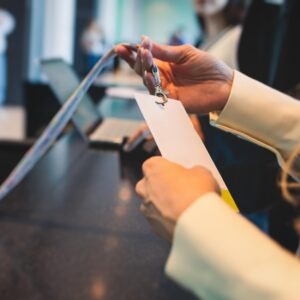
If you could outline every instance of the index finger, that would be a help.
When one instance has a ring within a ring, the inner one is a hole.
[[[136,185],[135,189],[137,194],[144,199],[147,199],[147,194],[145,184],[145,180],[144,178],[140,180]]]
[[[136,60],[136,53],[130,50],[129,48],[122,45],[118,45],[114,47],[114,49],[115,53],[128,63],[131,68],[135,68],[134,67]]]

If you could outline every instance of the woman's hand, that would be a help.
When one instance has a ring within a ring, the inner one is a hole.
[[[169,224],[175,224],[181,215],[193,202],[206,193],[213,192],[219,193],[219,188],[216,181],[207,169],[200,167],[196,167],[189,169],[184,168],[177,164],[172,163],[161,157],[153,157],[146,161],[143,166],[144,178],[136,184],[136,191],[144,200],[141,207],[143,213],[153,226],[156,232],[170,241],[173,233],[169,230],[173,227]]]
[[[169,97],[181,100],[187,111],[197,113],[206,113],[212,111],[223,109],[229,97],[231,89],[233,77],[233,70],[228,67],[225,63],[206,53],[191,46],[186,45],[180,46],[164,46],[153,42],[148,38],[143,37],[141,46],[136,56],[127,48],[123,46],[116,46],[115,50],[118,55],[128,62],[129,65],[139,74],[143,77],[145,85],[149,88],[150,93],[154,94],[154,79],[152,73],[152,67],[154,63],[158,66],[160,72],[162,87],[169,92]]]
[[[135,132],[129,137],[124,146],[123,149],[126,152],[130,152],[137,148],[140,144],[143,144],[143,150],[149,153],[153,152],[156,147],[156,144],[152,135],[149,128],[146,123],[144,123],[138,128],[136,132]]]

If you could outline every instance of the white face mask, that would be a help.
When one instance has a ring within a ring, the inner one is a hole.
[[[198,13],[203,16],[209,16],[214,15],[218,13],[224,9],[228,2],[228,0],[204,0],[202,1],[198,1],[200,2],[195,1],[196,8]]]
[[[277,5],[280,5],[284,3],[284,0],[265,0],[265,3]]]

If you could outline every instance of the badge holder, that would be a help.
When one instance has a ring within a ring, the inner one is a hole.
[[[160,98],[160,100],[155,101],[156,103],[161,105],[164,106],[168,101],[167,95],[167,91],[163,90],[161,84],[160,76],[158,67],[154,64],[153,63],[152,70],[152,74],[154,78],[155,90],[154,94],[155,96]],[[141,48],[140,44],[130,43],[122,43],[121,45],[126,47],[132,51],[136,52],[139,48],[140,46]]]

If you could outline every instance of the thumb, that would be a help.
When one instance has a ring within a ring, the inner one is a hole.
[[[167,62],[178,63],[182,57],[183,53],[183,49],[182,46],[175,46],[161,45],[153,41],[148,37],[146,36],[142,36],[142,44],[141,42],[142,47],[147,49],[152,53],[153,57]]]

